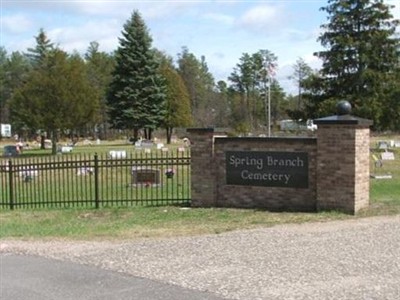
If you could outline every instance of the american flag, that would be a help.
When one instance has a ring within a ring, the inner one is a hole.
[[[269,63],[267,66],[267,70],[269,78],[270,77],[274,77],[276,74],[276,64],[272,63]]]

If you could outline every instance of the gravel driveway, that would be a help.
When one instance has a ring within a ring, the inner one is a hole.
[[[400,216],[393,216],[297,225],[285,225],[268,228],[233,232],[215,235],[161,239],[148,239],[118,242],[100,242],[26,241],[4,240],[0,241],[0,252],[31,254],[92,265],[197,290],[211,292],[229,299],[319,299],[391,299],[395,300],[400,299]]]

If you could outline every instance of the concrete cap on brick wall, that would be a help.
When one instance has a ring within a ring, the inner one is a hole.
[[[348,101],[342,100],[344,101],[339,101],[337,105],[337,115],[330,116],[322,118],[316,119],[312,122],[317,125],[323,125],[342,124],[355,125],[370,126],[373,124],[373,120],[365,119],[357,117],[351,115],[351,105]]]

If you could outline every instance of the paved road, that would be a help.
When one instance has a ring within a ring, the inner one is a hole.
[[[221,300],[221,298],[211,294],[190,290],[156,281],[104,270],[94,267],[81,265],[69,262],[64,262],[33,256],[23,256],[11,254],[5,254],[0,256],[0,299],[5,300],[101,300],[128,300],[132,299],[143,300],[185,300],[189,299],[198,300]]]
[[[207,299],[213,295],[229,299],[250,300],[302,300],[400,300],[400,215],[389,217],[380,217],[319,223],[295,224],[201,236],[117,241],[29,241],[6,240],[0,241],[0,252],[14,254],[35,255],[97,267],[155,281],[161,284],[155,289],[162,293],[172,291],[178,286],[187,292],[196,290],[212,294],[200,294],[198,299]],[[88,284],[101,290],[101,283],[98,288],[95,283],[106,281],[96,280]],[[72,281],[73,285],[85,282],[83,276],[77,281]],[[174,299],[164,293],[162,299]],[[191,295],[185,299],[196,299]]]

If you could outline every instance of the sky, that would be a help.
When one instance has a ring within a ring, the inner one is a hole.
[[[295,94],[296,90],[294,82],[288,78],[293,72],[293,66],[300,57],[314,69],[318,69],[322,63],[312,54],[323,49],[317,40],[321,32],[320,25],[327,23],[327,14],[319,9],[327,5],[328,0],[264,0],[260,1],[250,0],[214,0],[158,1],[144,0],[140,1],[122,0],[0,0],[0,44],[10,53],[14,51],[26,52],[28,48],[35,46],[35,38],[42,27],[50,40],[64,50],[70,53],[77,51],[84,55],[91,41],[99,42],[101,51],[110,52],[116,50],[123,26],[131,16],[134,10],[138,10],[144,20],[153,39],[153,46],[176,59],[184,46],[199,59],[204,56],[209,69],[216,81],[225,79],[229,84],[228,78],[244,53],[253,54],[262,49],[269,50],[279,58],[275,77],[288,94]],[[400,0],[384,0],[388,4],[397,5],[392,13],[396,18],[400,18]]]

